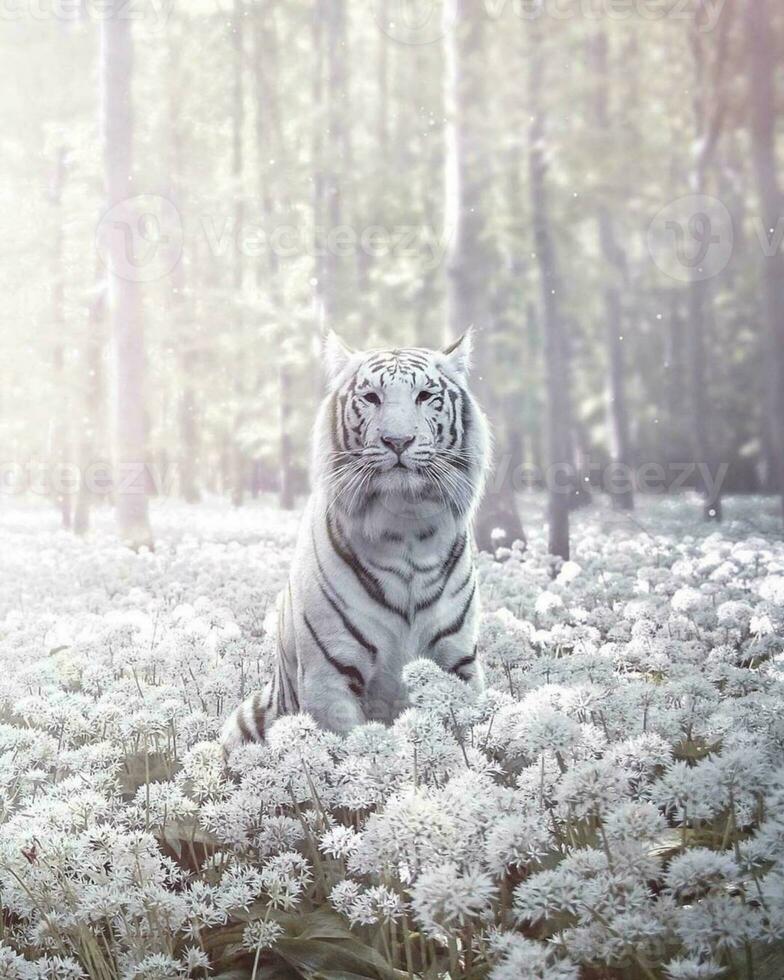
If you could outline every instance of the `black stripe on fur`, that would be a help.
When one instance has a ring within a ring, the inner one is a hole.
[[[331,656],[322,642],[317,635],[306,614],[303,617],[305,624],[313,639],[322,654],[331,665],[349,681],[349,687],[353,693],[360,695],[364,690],[365,682],[362,673],[356,668],[350,665],[343,664],[335,658]]]
[[[466,617],[474,597],[476,590],[475,582],[461,612],[453,622],[436,633],[427,646],[432,650],[440,641],[460,632],[465,622]]]
[[[352,571],[360,584],[368,595],[381,606],[398,615],[406,622],[408,622],[407,614],[393,605],[387,600],[380,582],[361,562],[348,544],[339,541],[329,513],[326,514],[326,527],[329,541],[334,551]]]

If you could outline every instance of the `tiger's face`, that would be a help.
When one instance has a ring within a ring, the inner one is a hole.
[[[467,387],[470,337],[466,336],[445,351],[410,348],[356,352],[350,350],[333,334],[327,342],[327,360],[332,389],[326,405],[329,421],[329,461],[327,468],[334,494],[349,511],[376,495],[398,494],[408,499],[442,499],[456,510],[469,510],[482,479],[486,452],[484,420]]]

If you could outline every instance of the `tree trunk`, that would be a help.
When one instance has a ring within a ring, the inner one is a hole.
[[[626,278],[626,257],[617,240],[611,212],[605,201],[600,199],[597,212],[599,242],[604,262],[602,273],[606,283],[604,291],[605,315],[605,330],[608,365],[607,388],[607,411],[610,457],[615,471],[607,483],[614,509],[631,511],[634,507],[628,413],[626,400],[621,286]],[[594,49],[596,77],[595,117],[598,134],[607,139],[609,151],[612,142],[608,103],[609,76],[608,59],[608,38],[605,30],[601,29],[595,36]]]
[[[761,226],[767,231],[776,228],[784,212],[784,197],[778,180],[775,138],[776,115],[775,80],[777,61],[771,23],[771,12],[768,0],[751,0],[746,6],[746,36],[750,84],[752,159],[759,199]],[[771,360],[768,390],[768,431],[773,448],[776,470],[775,477],[781,498],[782,517],[784,514],[784,257],[780,250],[771,250],[769,255],[762,251],[761,270],[765,316]]]
[[[112,234],[109,239],[109,305],[114,338],[116,374],[115,461],[115,497],[120,536],[132,547],[152,546],[147,497],[144,391],[145,360],[142,309],[139,285],[127,272],[126,240],[122,235]],[[128,199],[131,213],[133,120],[131,99],[132,53],[131,20],[119,17],[108,17],[101,21],[101,71],[103,102],[103,130],[108,204],[110,208]]]
[[[244,381],[247,354],[245,347],[243,302],[244,268],[242,251],[238,246],[234,253],[233,286],[233,297],[236,313],[237,354],[234,381],[236,408],[234,427],[232,478],[232,502],[237,508],[243,504],[246,490],[248,467],[246,457],[241,444],[241,429],[245,415],[245,400],[246,394]],[[235,231],[237,236],[243,236],[244,209],[243,162],[244,95],[243,79],[244,43],[244,0],[234,0],[232,25],[233,67],[234,76],[232,108],[232,184],[234,189]]]
[[[689,284],[689,320],[686,333],[691,402],[693,454],[698,466],[698,488],[703,499],[703,513],[705,520],[720,521],[722,517],[721,487],[719,480],[705,481],[706,471],[716,475],[716,463],[710,430],[711,407],[707,388],[705,335],[707,327],[713,322],[713,296],[708,280],[694,276]],[[732,8],[731,2],[724,11],[710,75],[705,47],[704,20],[706,15],[705,0],[699,0],[690,36],[695,68],[694,101],[695,135],[698,148],[691,182],[696,196],[707,194],[709,170],[712,166],[722,131],[726,109],[724,80],[728,33]]]
[[[705,308],[709,301],[710,295],[706,281],[694,280],[689,287],[689,321],[686,335],[691,401],[693,453],[698,466],[698,488],[703,499],[703,515],[706,520],[720,521],[722,516],[721,494],[718,480],[707,484],[704,477],[706,468],[712,470],[714,461],[709,430],[709,411],[706,387],[705,358]]]
[[[530,384],[524,394],[524,424],[529,433],[529,443],[530,449],[528,463],[535,486],[540,485],[544,467],[542,409],[541,398],[536,385]],[[541,341],[536,303],[528,302],[526,306],[526,337],[525,350],[533,376],[535,370],[534,365],[539,365]]]
[[[665,338],[665,361],[666,381],[665,388],[669,434],[669,452],[682,448],[684,423],[686,412],[683,395],[686,388],[683,343],[684,328],[681,307],[682,291],[674,288],[670,293],[669,312],[667,316],[667,332]]]
[[[199,483],[199,431],[197,421],[197,400],[195,386],[195,375],[198,361],[197,342],[193,334],[195,321],[186,293],[185,263],[182,257],[171,272],[171,327],[175,340],[178,363],[177,429],[178,433],[177,460],[178,485],[180,494],[187,503],[197,503],[201,498]],[[168,104],[168,130],[170,137],[170,155],[168,197],[179,213],[183,214],[182,181],[184,159],[179,112],[179,50],[176,43],[169,43],[167,88]]]
[[[68,386],[65,369],[65,335],[66,329],[64,303],[65,275],[63,255],[64,242],[62,202],[66,173],[66,147],[60,146],[57,151],[51,187],[50,198],[55,211],[54,224],[52,308],[53,337],[52,364],[54,385],[58,395],[56,412],[52,422],[52,447],[50,473],[53,480],[52,491],[61,516],[62,527],[69,530],[72,525],[72,492],[67,484],[68,478],[66,470],[69,462],[69,407]]]
[[[99,279],[94,293],[90,300],[85,344],[84,365],[86,371],[83,384],[83,416],[79,440],[79,486],[74,514],[74,532],[79,535],[86,535],[90,526],[90,512],[93,501],[93,487],[91,482],[97,474],[90,468],[97,460],[99,422],[105,395],[103,378],[104,325],[106,310],[107,283],[103,279]]]
[[[544,348],[548,458],[548,502],[549,552],[567,561],[570,553],[569,528],[570,497],[573,492],[575,480],[570,431],[571,410],[567,373],[565,328],[560,305],[560,283],[549,216],[546,181],[546,164],[544,156],[545,118],[543,105],[544,61],[541,33],[537,24],[527,24],[531,39],[528,61],[528,94],[531,119],[529,131],[529,185],[535,248],[540,274]]]
[[[346,190],[346,176],[351,173],[350,156],[350,145],[347,125],[349,108],[348,89],[348,47],[346,17],[346,0],[329,0],[324,12],[326,56],[326,105],[325,160],[326,164],[324,188],[325,210],[325,225],[321,246],[324,252],[324,319],[327,330],[339,323],[344,313],[344,265],[336,249],[331,243],[331,234],[341,227],[343,221]]]
[[[379,30],[377,34],[379,49],[377,72],[378,100],[377,119],[376,123],[379,158],[382,163],[386,161],[389,148],[389,40],[384,30]],[[389,0],[377,0],[377,18],[380,24],[387,24],[389,17]]]
[[[280,128],[279,111],[275,84],[278,66],[278,40],[275,22],[269,11],[259,8],[255,33],[256,139],[260,164],[259,185],[266,227],[273,228],[276,222],[276,203],[282,199],[279,174],[287,172],[286,147]],[[291,511],[295,505],[293,474],[293,449],[291,437],[291,418],[293,411],[292,379],[286,341],[288,327],[280,284],[278,255],[270,248],[268,266],[259,265],[259,288],[266,288],[279,327],[277,369],[279,412],[278,444],[279,448],[279,502],[282,509]],[[261,161],[275,160],[275,167],[261,168]]]
[[[474,388],[489,417],[499,445],[502,419],[489,383],[492,376],[492,313],[489,289],[491,258],[485,238],[485,193],[487,158],[491,152],[481,128],[485,96],[483,78],[486,68],[483,59],[484,10],[469,0],[447,0],[449,20],[460,26],[445,33],[445,113],[447,121],[445,155],[445,235],[449,245],[447,269],[447,333],[450,338],[457,337],[471,326],[478,328],[474,374]],[[476,538],[478,547],[492,552],[498,545],[525,539],[513,486],[513,471],[506,453],[497,458],[476,520]]]
[[[319,230],[323,226],[325,213],[325,192],[324,137],[325,120],[324,99],[324,0],[314,0],[312,19],[312,43],[314,54],[311,93],[314,120],[311,153],[311,171],[313,190],[313,286],[314,317],[317,334],[324,338],[327,330],[326,307],[327,303],[325,294],[326,278],[325,260],[320,247]]]
[[[280,424],[280,507],[285,510],[292,510],[295,505],[295,499],[293,477],[293,450],[290,430],[292,401],[290,372],[284,363],[279,370]]]

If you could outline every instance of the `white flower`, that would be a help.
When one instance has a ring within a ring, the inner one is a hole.
[[[378,918],[384,921],[393,921],[401,917],[403,913],[403,904],[400,896],[385,886],[381,885],[372,887],[368,890],[368,894],[371,896]]]
[[[676,922],[676,930],[686,949],[691,952],[708,956],[729,949],[736,948],[756,939],[760,931],[762,921],[759,912],[744,904],[742,900],[726,895],[709,895],[701,901],[678,910]]]
[[[145,957],[126,972],[126,980],[172,980],[183,975],[183,968],[181,963],[166,954],[156,953]]]
[[[411,903],[415,916],[427,933],[438,933],[444,929],[462,927],[472,918],[476,918],[486,911],[496,894],[496,888],[488,874],[470,869],[461,875],[454,865],[444,864],[421,873],[411,890]]]
[[[39,980],[41,975],[36,965],[26,960],[12,949],[0,941],[0,980]]]
[[[295,852],[288,852],[274,856],[261,870],[260,881],[273,907],[289,911],[297,907],[302,899],[304,890],[312,877],[309,865],[305,858]]]
[[[258,949],[272,948],[285,931],[279,923],[273,920],[254,920],[243,930],[242,945],[247,949],[254,951]]]
[[[543,871],[531,876],[516,887],[514,895],[514,907],[518,920],[522,922],[533,922],[550,917],[562,911],[574,914],[580,906],[582,899],[581,879],[568,868],[560,867]]]
[[[373,899],[369,892],[360,892],[351,903],[346,913],[351,925],[369,926],[375,924],[378,918],[377,913]]]
[[[672,859],[665,875],[665,882],[669,890],[676,896],[687,895],[699,895],[710,889],[722,886],[727,882],[732,881],[738,877],[739,870],[732,857],[726,854],[718,853],[705,848],[694,848],[684,853],[676,856]]]
[[[297,818],[280,815],[267,817],[263,820],[261,829],[252,841],[262,855],[270,855],[292,850],[304,836],[304,831],[301,823]]]
[[[490,935],[490,943],[493,954],[499,961],[490,972],[488,980],[558,980],[578,980],[580,973],[578,966],[569,960],[557,957],[554,951],[543,943],[527,939],[517,933],[495,932]]]
[[[652,843],[661,837],[666,828],[666,822],[660,811],[650,804],[644,803],[629,802],[620,805],[606,815],[603,820],[605,831],[609,840],[620,840],[627,839]]]
[[[687,586],[683,586],[674,593],[671,600],[672,608],[677,612],[688,613],[701,608],[707,604],[706,597],[695,588]]]
[[[185,947],[182,957],[181,956],[183,968],[189,976],[194,970],[207,971],[211,970],[209,958],[203,950],[193,946]]]
[[[566,773],[558,790],[558,797],[565,811],[578,817],[587,817],[593,814],[604,813],[616,806],[630,794],[630,775],[615,763],[602,760],[576,765]]]
[[[403,882],[422,868],[447,861],[460,843],[460,832],[454,821],[437,800],[419,791],[415,790],[389,800],[383,812],[371,815],[356,850],[349,860],[349,871],[363,873],[372,873],[385,866],[397,867]]]
[[[726,972],[726,968],[711,960],[704,961],[694,958],[680,958],[669,961],[663,968],[668,980],[712,980],[721,976]]]
[[[762,598],[776,605],[784,605],[784,575],[770,575],[762,580],[758,590]]]
[[[540,594],[535,603],[534,610],[538,616],[551,616],[562,608],[564,604],[561,596],[555,593],[549,591],[545,591]]]
[[[360,895],[362,891],[361,887],[356,881],[349,879],[344,879],[336,884],[332,889],[330,893],[330,902],[337,911],[344,915],[348,916],[353,905]]]
[[[488,867],[494,874],[503,875],[509,867],[519,867],[539,861],[547,854],[552,845],[551,832],[543,818],[541,812],[529,815],[511,815],[498,818],[489,829],[486,846],[486,856]]]
[[[565,561],[561,566],[560,570],[555,580],[556,584],[561,585],[567,585],[571,583],[582,573],[582,569],[580,565],[573,561]]]
[[[320,849],[326,854],[335,858],[348,858],[357,849],[359,842],[359,837],[353,829],[342,825],[338,825],[325,833],[320,840]]]
[[[751,617],[749,624],[749,628],[751,633],[758,637],[771,635],[775,633],[775,628],[770,616],[764,613],[760,613]]]

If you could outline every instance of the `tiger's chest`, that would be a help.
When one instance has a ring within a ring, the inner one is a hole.
[[[470,620],[475,609],[464,600],[473,586],[473,562],[468,530],[441,512],[432,519],[406,519],[406,514],[382,515],[386,523],[369,529],[351,525],[342,515],[314,508],[300,538],[300,552],[292,579],[293,614],[288,620],[296,628],[306,622],[307,634],[317,634],[318,644],[295,645],[323,656],[325,650],[334,661],[359,669],[364,681],[364,705],[367,718],[390,721],[403,707],[402,671],[406,664],[419,657],[429,657],[437,662],[447,652],[453,661],[455,641],[474,647]],[[471,609],[461,620],[460,609]],[[448,637],[449,651],[440,640]]]
[[[474,569],[468,533],[462,529],[449,525],[443,528],[419,527],[414,530],[389,530],[371,545],[354,542],[356,556],[374,581],[369,583],[371,595],[361,588],[354,593],[356,615],[361,618],[365,629],[373,635],[379,652],[375,674],[399,677],[404,665],[417,657],[434,655],[433,641],[454,616],[456,600]]]

